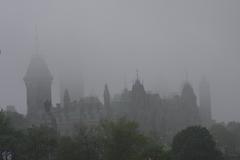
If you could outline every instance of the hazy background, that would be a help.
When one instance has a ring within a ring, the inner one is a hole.
[[[213,117],[219,121],[240,120],[240,17],[240,0],[132,0],[4,0],[0,0],[0,48],[2,52],[0,59],[0,104],[2,108],[8,104],[14,104],[19,112],[26,113],[26,93],[23,78],[32,54],[36,53],[35,30],[37,24],[39,41],[39,52],[44,55],[54,76],[53,89],[53,103],[59,102],[59,79],[66,74],[72,80],[84,82],[85,95],[96,95],[102,97],[104,84],[108,83],[111,94],[121,92],[124,86],[130,87],[136,77],[136,69],[140,70],[140,76],[147,90],[154,92],[160,92],[163,97],[180,91],[183,82],[188,72],[188,80],[193,84],[196,94],[198,94],[198,84],[202,76],[206,76],[211,85],[213,106]]]

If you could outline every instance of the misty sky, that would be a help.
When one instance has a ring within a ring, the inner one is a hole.
[[[106,0],[4,0],[0,0],[0,48],[2,52],[0,59],[0,104],[2,108],[8,104],[14,104],[19,112],[26,113],[26,92],[23,79],[32,54],[36,53],[35,26],[37,26],[39,40],[38,44],[40,53],[44,55],[54,77],[53,88],[53,103],[59,102],[59,79],[64,75],[76,81],[84,81],[85,87],[85,95],[96,95],[102,98],[104,84],[108,83],[111,94],[120,92],[125,85],[130,88],[136,76],[136,69],[140,70],[140,76],[147,90],[158,92],[164,97],[179,92],[186,77],[193,84],[196,94],[198,94],[198,84],[202,76],[206,76],[211,85],[213,106],[213,117],[219,121],[240,120],[240,8],[240,0],[234,0]]]

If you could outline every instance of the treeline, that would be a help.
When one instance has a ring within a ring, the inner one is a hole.
[[[61,136],[54,130],[45,126],[33,127],[21,130],[11,125],[11,122],[8,117],[4,112],[0,112],[0,149],[8,149],[15,152],[15,160],[222,160],[224,155],[217,149],[215,141],[207,129],[199,126],[190,127],[180,132],[174,137],[172,145],[168,146],[163,146],[158,139],[147,136],[140,132],[136,123],[123,118],[113,121],[104,120],[98,126],[89,128],[85,126],[77,126],[75,132],[72,136]]]
[[[210,131],[216,141],[218,148],[223,152],[226,159],[234,159],[239,160],[240,158],[240,123],[236,122],[230,122],[226,124],[224,123],[217,123],[213,125],[210,129]]]

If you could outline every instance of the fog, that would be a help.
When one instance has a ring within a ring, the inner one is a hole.
[[[240,0],[227,1],[223,0],[203,0],[199,1],[193,0],[105,0],[28,0],[0,0],[0,47],[1,51],[0,60],[0,106],[3,107],[9,104],[15,105],[19,112],[26,113],[26,92],[23,78],[32,54],[38,52],[44,56],[54,77],[53,86],[53,104],[58,103],[60,99],[60,82],[62,77],[72,82],[84,83],[84,96],[95,95],[102,99],[104,83],[108,83],[111,95],[121,92],[124,87],[130,88],[136,76],[136,70],[139,70],[139,75],[144,84],[146,90],[159,93],[163,97],[177,93],[181,90],[182,84],[185,80],[189,80],[198,95],[198,84],[203,76],[207,77],[211,86],[213,118],[219,121],[240,121],[240,45],[240,18]],[[34,40],[37,35],[38,41]]]

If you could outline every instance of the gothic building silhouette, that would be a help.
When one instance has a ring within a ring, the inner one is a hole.
[[[196,125],[201,125],[209,126],[212,120],[211,115],[211,102],[209,84],[205,81],[200,83],[200,107],[197,103],[197,97],[194,92],[193,88],[189,82],[184,83],[181,94],[166,98],[162,98],[157,94],[147,93],[138,76],[131,89],[125,88],[122,93],[111,97],[108,85],[105,85],[103,94],[104,102],[103,104],[97,97],[83,97],[76,101],[77,100],[72,101],[69,92],[66,87],[63,97],[64,102],[53,107],[51,100],[51,87],[53,78],[49,70],[47,65],[42,57],[38,55],[34,55],[27,70],[24,80],[26,86],[27,98],[27,118],[31,125],[39,125],[44,124],[55,128],[60,134],[71,135],[77,125],[96,125],[103,119],[109,119],[114,120],[118,118],[125,117],[138,123],[140,128],[143,132],[156,134],[162,137],[166,136],[170,137],[180,130],[186,127]]]

